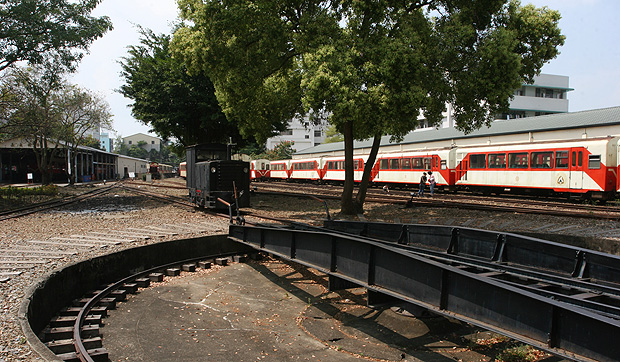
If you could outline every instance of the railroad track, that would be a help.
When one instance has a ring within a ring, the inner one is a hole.
[[[411,201],[412,206],[455,208],[486,211],[509,212],[536,214],[543,214],[553,216],[576,217],[592,219],[620,220],[620,208],[613,206],[584,205],[546,200],[529,200],[525,199],[478,197],[470,195],[460,195],[456,196],[443,194],[432,198],[411,196],[411,192],[392,190],[388,193],[384,193],[375,189],[370,189],[366,201],[371,202],[393,204],[406,204]],[[331,199],[340,199],[342,188],[324,185],[320,187],[297,184],[289,184],[281,183],[264,183],[256,185],[258,193],[269,194],[294,195],[311,195],[318,198]]]
[[[16,218],[47,210],[54,209],[101,195],[111,191],[121,186],[122,182],[118,182],[99,188],[94,189],[75,196],[67,197],[60,199],[39,203],[16,209],[8,210],[0,212],[0,221]]]
[[[615,287],[601,285],[584,280],[568,283],[561,278],[554,278],[543,271],[524,270],[504,265],[498,269],[496,264],[487,265],[478,259],[454,258],[444,253],[431,253],[427,251],[409,250],[409,252],[449,265],[454,266],[475,274],[480,277],[490,279],[549,298],[560,300],[608,317],[620,318],[619,301],[620,291]],[[121,301],[124,293],[120,290],[134,290],[132,284],[137,284],[135,280],[146,278],[143,272],[141,276],[132,276],[118,281],[110,285],[106,284],[86,299],[80,298],[74,303],[85,305],[82,309],[69,308],[61,313],[72,313],[71,318],[60,318],[53,323],[73,324],[72,329],[68,332],[64,329],[65,334],[73,332],[73,341],[55,342],[50,342],[50,348],[57,348],[58,354],[66,354],[66,360],[97,361],[101,358],[106,361],[107,353],[95,336],[91,336],[99,329],[89,323],[101,323],[101,318],[94,314],[102,309],[105,303],[111,304],[110,296],[118,294]],[[176,197],[170,197],[139,189],[136,192],[170,202],[178,202],[184,206],[194,206]],[[182,269],[185,261],[172,263],[177,266],[171,269]],[[165,270],[167,265],[150,269],[145,272],[155,272],[154,269]],[[288,221],[275,218],[269,219],[284,223]],[[57,340],[63,338],[56,335],[50,339]],[[130,191],[135,191],[133,187],[123,187]],[[253,214],[252,216],[263,218],[263,216]],[[57,317],[69,317],[63,314]],[[82,338],[84,342],[76,342]],[[75,348],[73,352],[68,350]]]
[[[105,249],[147,241],[193,233],[202,233],[225,232],[224,228],[206,222],[191,224],[187,223],[181,224],[163,223],[156,225],[146,225],[113,230],[87,230],[66,235],[59,235],[48,238],[32,239],[11,245],[0,247],[0,282],[6,282],[13,278],[19,277],[23,272],[38,266],[42,267],[53,263],[63,262],[66,258],[70,258],[99,249]],[[33,205],[27,208],[5,212],[0,221],[16,218],[40,212],[52,210],[71,204],[97,197],[115,190],[122,189],[172,204],[193,209],[194,205],[180,197],[147,191],[121,183],[102,187],[74,197]],[[223,217],[223,215],[211,214]]]
[[[123,278],[117,281],[102,285],[101,289],[93,291],[84,296],[73,301],[72,305],[63,309],[59,314],[50,321],[50,325],[42,332],[42,340],[48,348],[64,361],[75,362],[79,361],[86,362],[109,361],[108,353],[103,345],[99,332],[99,328],[103,323],[103,319],[108,313],[116,308],[116,303],[125,301],[128,294],[136,294],[140,288],[148,288],[151,282],[164,282],[164,276],[171,277],[177,277],[184,273],[194,273],[198,268],[209,269],[213,265],[226,265],[231,261],[242,261],[245,256],[232,254],[205,256],[179,261],[157,266]]]

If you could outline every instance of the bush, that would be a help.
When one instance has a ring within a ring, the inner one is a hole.
[[[59,194],[58,186],[54,185],[47,185],[31,188],[21,188],[11,186],[0,188],[0,196],[10,198],[14,198],[33,195],[41,195],[54,196]]]

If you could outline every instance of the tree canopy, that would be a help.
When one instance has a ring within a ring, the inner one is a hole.
[[[225,143],[232,139],[237,142],[241,141],[236,125],[225,117],[216,99],[213,84],[203,71],[197,71],[190,74],[184,64],[169,53],[170,35],[157,35],[150,30],[141,28],[140,45],[129,46],[128,55],[121,60],[122,73],[125,83],[120,88],[120,93],[133,101],[131,107],[134,118],[149,126],[163,139],[176,139],[180,147],[201,143]]]
[[[17,101],[8,103],[5,112],[6,117],[2,132],[4,138],[18,138],[25,139],[33,148],[44,185],[51,181],[51,166],[60,151],[67,148],[75,150],[78,146],[84,144],[88,131],[98,131],[100,127],[111,129],[111,116],[107,102],[97,95],[89,91],[70,84],[54,69],[42,67],[32,68],[15,68],[11,70],[2,83],[2,92],[8,94]]]
[[[112,24],[108,16],[94,17],[90,15],[101,0],[2,0],[0,4],[0,72],[19,61],[27,61],[33,64],[40,64],[51,57],[58,61],[57,65],[72,69],[81,58],[92,42],[112,28]]]
[[[558,27],[559,12],[504,0],[342,1],[225,0],[221,1],[179,0],[181,17],[189,23],[174,34],[175,54],[183,57],[190,68],[204,70],[214,82],[216,93],[226,115],[235,119],[246,134],[260,127],[272,131],[288,121],[294,114],[307,113],[313,118],[324,117],[344,136],[346,179],[342,202],[342,213],[361,213],[371,168],[374,163],[381,136],[390,134],[396,141],[415,128],[423,117],[431,126],[440,123],[448,102],[453,105],[456,127],[468,133],[491,122],[495,114],[508,108],[510,98],[515,90],[538,73],[544,63],[555,57],[564,40]],[[353,140],[370,139],[374,142],[357,199],[353,201]]]

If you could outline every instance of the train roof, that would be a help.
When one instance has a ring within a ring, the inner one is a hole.
[[[413,131],[406,135],[400,144],[412,144],[426,142],[504,135],[520,133],[535,132],[612,125],[620,125],[620,106],[584,111],[522,118],[518,119],[494,121],[489,128],[485,126],[473,132],[467,134],[452,127],[436,129],[424,129]],[[340,151],[345,147],[343,142],[323,144],[296,152],[295,155],[313,154]],[[353,148],[370,148],[372,144],[372,139],[362,141],[356,141]],[[390,142],[390,136],[383,136],[381,142],[381,147],[397,143]]]

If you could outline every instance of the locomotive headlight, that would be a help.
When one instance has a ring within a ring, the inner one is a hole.
[[[217,169],[216,171],[216,167],[211,167],[211,171],[212,173],[216,173]]]
[[[243,172],[246,173],[248,173],[248,168],[243,168]]]

